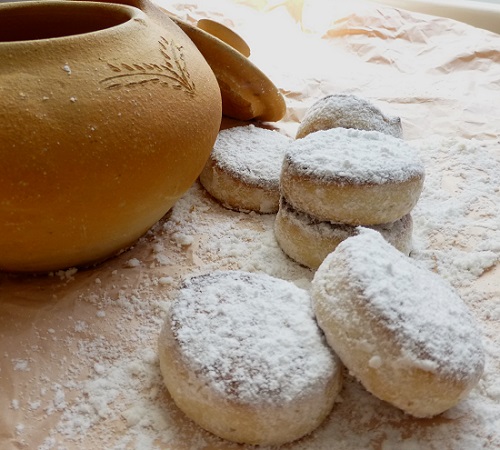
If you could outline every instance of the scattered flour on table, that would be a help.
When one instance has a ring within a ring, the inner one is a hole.
[[[197,183],[176,205],[168,218],[157,225],[128,253],[120,255],[124,268],[105,271],[105,265],[98,271],[99,282],[77,284],[81,302],[96,310],[96,321],[80,332],[71,332],[57,344],[75,354],[66,371],[56,381],[42,374],[37,377],[29,396],[20,395],[10,403],[12,409],[25,410],[25,422],[17,424],[14,438],[20,448],[30,437],[30,421],[36,420],[41,410],[53,423],[37,450],[84,448],[201,450],[208,447],[220,450],[246,448],[222,441],[195,426],[175,408],[162,384],[155,343],[173,292],[180,282],[179,266],[184,266],[191,275],[212,270],[237,269],[264,273],[291,281],[304,288],[309,287],[313,272],[290,261],[276,244],[273,233],[273,217],[229,211],[217,205]],[[326,422],[309,437],[286,447],[290,450],[329,450],[334,442],[335,448],[351,450],[361,448],[415,450],[423,440],[429,450],[500,448],[500,334],[499,330],[500,302],[498,290],[485,288],[477,278],[497,270],[500,256],[499,156],[479,142],[435,137],[412,143],[417,146],[426,168],[426,179],[423,194],[413,213],[415,247],[412,257],[444,278],[454,286],[479,321],[484,337],[486,356],[485,373],[478,386],[461,404],[435,419],[424,421],[414,420],[368,394],[358,383],[347,377],[340,399]],[[79,283],[89,272],[74,273],[72,283]],[[16,360],[12,362],[20,369],[30,366]],[[102,331],[101,321],[107,321],[106,333]],[[135,257],[141,264],[127,264]],[[183,442],[182,449],[174,444]]]
[[[435,139],[416,141],[425,162],[426,169],[429,174],[425,181],[422,197],[414,209],[415,247],[414,257],[425,262],[457,287],[466,287],[480,275],[499,264],[500,258],[500,185],[498,181],[498,170],[500,166],[498,148],[488,148],[479,141]]]

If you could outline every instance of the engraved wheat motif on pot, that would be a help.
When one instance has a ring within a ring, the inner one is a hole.
[[[103,79],[100,82],[105,85],[106,89],[115,90],[127,87],[133,87],[156,83],[176,89],[185,91],[190,95],[194,95],[195,91],[195,86],[189,74],[182,50],[182,46],[177,46],[173,40],[169,41],[162,36],[159,41],[160,52],[163,57],[163,61],[159,63],[125,63],[115,64],[107,63],[108,67],[117,74]]]

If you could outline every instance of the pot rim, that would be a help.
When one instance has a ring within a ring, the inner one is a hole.
[[[62,42],[81,37],[100,36],[115,32],[117,28],[122,27],[134,20],[147,18],[144,12],[135,7],[123,4],[94,1],[54,0],[28,0],[0,3],[0,46],[29,44],[56,41]],[[33,26],[26,33],[27,39],[18,39],[25,32],[19,28],[22,28],[23,23]],[[60,21],[61,29],[51,30],[49,26],[56,24]],[[78,32],[72,32],[68,28],[72,25],[77,26]],[[5,39],[13,29],[13,39]],[[96,12],[107,13],[96,16]],[[39,29],[35,28],[38,23],[40,25]],[[2,26],[3,21],[8,27]],[[35,36],[41,31],[40,37]],[[55,12],[59,13],[56,17]]]

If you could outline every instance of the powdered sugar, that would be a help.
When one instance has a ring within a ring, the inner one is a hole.
[[[496,147],[491,148],[481,141],[436,137],[415,142],[425,160],[426,167],[433,168],[433,176],[426,178],[421,200],[417,204],[414,210],[414,228],[420,232],[415,235],[413,256],[426,262],[427,266],[435,270],[457,287],[469,288],[472,280],[491,269],[497,268],[500,261],[500,210],[498,172],[500,165]],[[435,242],[430,247],[427,242]]]
[[[321,130],[306,136],[291,143],[285,154],[283,166],[288,172],[331,183],[355,183],[359,184],[372,183],[378,184],[400,182],[424,176],[424,167],[418,152],[409,144],[402,140],[379,132],[340,128],[335,128],[327,130]]]
[[[74,273],[71,279],[55,277],[16,280],[3,276],[0,286],[4,314],[3,343],[8,342],[10,311],[7,292],[27,293],[37,300],[37,316],[43,317],[44,305],[54,319],[50,324],[16,316],[16,330],[23,326],[36,333],[29,341],[25,335],[14,343],[17,351],[3,357],[0,376],[8,379],[15,360],[26,360],[31,371],[12,372],[23,388],[6,398],[7,413],[2,419],[13,446],[38,449],[81,448],[144,449],[240,449],[244,447],[222,441],[194,425],[176,408],[163,387],[156,355],[157,339],[165,314],[184,273],[194,275],[213,270],[235,269],[264,273],[291,281],[308,290],[313,272],[293,262],[280,249],[273,235],[274,215],[244,214],[226,210],[214,201],[196,184],[175,206],[171,214],[135,245],[133,249],[96,268]],[[341,448],[417,449],[424,445],[431,450],[500,448],[500,412],[498,375],[500,371],[500,300],[497,281],[500,256],[498,245],[500,241],[498,190],[499,158],[496,145],[486,146],[480,141],[432,137],[413,143],[424,159],[427,175],[422,195],[412,214],[414,222],[414,248],[412,258],[450,282],[478,320],[483,334],[486,357],[485,371],[477,387],[456,407],[435,419],[423,421],[415,420],[377,399],[350,377],[346,377],[339,400],[327,421],[310,436],[289,446],[293,450],[330,450],[333,442]],[[178,246],[177,233],[192,237],[191,246]],[[53,407],[61,397],[57,390],[64,392],[65,409],[60,411]],[[84,321],[89,327],[79,332],[74,328]],[[31,285],[40,293],[40,300],[28,289]],[[126,263],[134,258],[142,264],[130,266]],[[46,333],[52,327],[57,334]]]
[[[339,368],[336,360],[327,346],[315,322],[308,293],[289,282],[261,274],[256,274],[239,271],[215,271],[186,281],[169,311],[169,316],[166,326],[171,326],[182,356],[190,371],[221,396],[243,404],[287,404],[302,396],[307,396],[311,390],[324,389],[328,381]]]
[[[278,189],[281,166],[284,153],[290,138],[279,132],[255,126],[251,124],[222,130],[219,134],[213,149],[211,157],[217,166],[231,174],[235,178],[251,185],[259,186],[270,189]]]
[[[335,314],[339,322],[354,320],[350,313],[336,306],[336,292],[332,286],[337,279],[347,281],[341,288],[362,296],[361,307],[372,320],[390,332],[391,338],[387,345],[394,346],[401,352],[397,362],[398,369],[415,367],[458,380],[478,377],[482,372],[484,360],[480,334],[468,309],[451,287],[440,277],[432,272],[419,266],[389,245],[376,231],[360,227],[359,234],[344,241],[326,259],[314,277],[313,287],[320,292],[331,291],[331,295],[325,294],[332,301],[328,305],[328,310]],[[371,342],[376,347],[383,347],[385,343]],[[363,328],[363,322],[357,325]]]
[[[308,134],[320,130],[324,130],[336,127],[349,128],[371,131],[378,131],[399,138],[403,136],[401,121],[398,117],[390,117],[386,115],[377,107],[367,100],[354,95],[344,94],[336,94],[326,96],[316,101],[307,111],[299,126],[297,133],[297,138],[303,137]]]

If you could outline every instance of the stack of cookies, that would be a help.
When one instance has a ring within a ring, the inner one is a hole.
[[[412,219],[410,213],[416,204],[422,191],[425,173],[423,163],[415,150],[402,139],[400,118],[389,118],[368,102],[353,96],[327,96],[312,106],[299,127],[298,138],[289,145],[285,153],[280,178],[280,204],[275,223],[275,233],[278,243],[286,254],[301,264],[315,270],[329,253],[348,237],[356,234],[358,226],[368,227],[380,232],[384,238],[402,252],[408,255],[411,249],[412,231]]]

